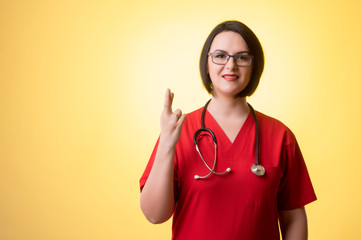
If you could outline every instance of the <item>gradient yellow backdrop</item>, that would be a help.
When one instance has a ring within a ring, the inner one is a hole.
[[[232,19],[243,21],[255,31],[264,47],[266,59],[265,71],[258,90],[249,100],[256,109],[279,119],[291,128],[296,135],[302,150],[319,200],[307,206],[310,239],[358,239],[361,234],[359,223],[361,212],[360,174],[361,104],[359,93],[361,89],[360,62],[361,51],[360,4],[355,0],[317,1],[313,0],[293,1],[284,0],[162,1],[114,1],[108,0],[90,1],[0,0],[0,240],[151,239],[170,239],[171,224],[153,225],[146,221],[139,208],[139,180],[160,130],[159,121],[165,91],[168,86],[175,92],[174,106],[188,112],[202,106],[209,97],[202,87],[198,71],[198,59],[203,42],[213,27],[221,21]]]

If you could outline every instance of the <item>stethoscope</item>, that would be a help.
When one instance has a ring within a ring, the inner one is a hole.
[[[218,172],[214,171],[216,165],[217,155],[217,143],[216,138],[214,134],[210,129],[205,127],[204,121],[204,117],[206,112],[207,107],[211,100],[209,100],[205,105],[202,112],[201,119],[201,128],[195,131],[193,141],[194,139],[195,146],[198,153],[201,159],[205,165],[210,171],[207,175],[203,176],[195,175],[194,178],[198,180],[199,179],[204,179],[210,176],[212,173],[218,175],[222,175],[231,172],[231,168],[228,167],[224,172]],[[209,166],[204,159],[199,149],[198,144],[197,135],[202,132],[208,132],[212,137],[214,145],[215,152],[214,156],[214,160],[212,168],[209,167]],[[256,163],[251,165],[251,170],[254,174],[258,176],[262,176],[265,174],[265,170],[263,166],[259,163],[259,128],[256,114],[252,106],[248,103],[248,105],[251,111],[254,118],[256,130]]]

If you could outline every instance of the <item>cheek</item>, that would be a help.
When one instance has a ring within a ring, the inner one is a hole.
[[[243,74],[248,82],[250,81],[252,74],[252,68],[250,69],[244,69]]]
[[[217,65],[212,62],[209,62],[208,60],[207,69],[207,73],[211,76],[213,75],[211,74],[217,75],[221,72],[224,66],[222,65]]]

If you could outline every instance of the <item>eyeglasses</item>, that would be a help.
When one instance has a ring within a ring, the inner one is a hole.
[[[230,55],[225,53],[219,52],[212,52],[214,53],[210,53],[212,60],[213,63],[220,65],[226,65],[229,60],[231,57],[234,58],[236,65],[241,67],[245,67],[250,66],[253,60],[253,56],[252,55],[244,54],[240,54]]]

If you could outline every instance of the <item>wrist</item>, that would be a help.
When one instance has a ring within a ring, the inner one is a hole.
[[[166,139],[161,136],[159,141],[158,150],[158,151],[160,150],[166,153],[173,154],[174,154],[175,150],[175,148],[176,144],[175,144],[170,141]]]

